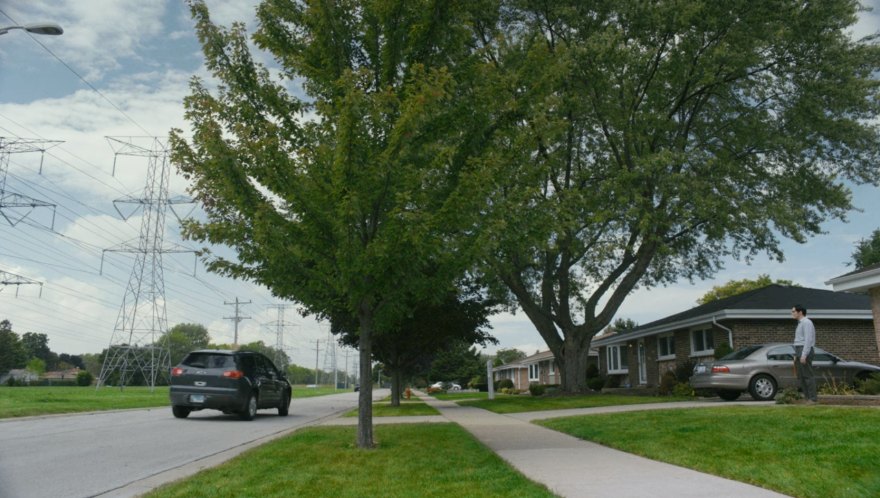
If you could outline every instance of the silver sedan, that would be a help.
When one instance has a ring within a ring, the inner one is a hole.
[[[689,382],[693,388],[714,390],[722,399],[733,401],[738,398],[743,392],[748,391],[755,400],[766,401],[774,399],[779,389],[789,387],[794,388],[798,386],[794,365],[794,347],[789,344],[766,344],[745,347],[729,354],[718,360],[698,363]],[[876,372],[880,372],[880,367],[864,363],[847,361],[819,348],[815,348],[813,367],[819,386],[824,383],[853,384],[856,379],[864,379]]]

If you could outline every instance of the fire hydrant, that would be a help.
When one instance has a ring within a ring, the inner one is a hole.
[[[411,390],[408,386],[405,390],[405,396],[406,400],[410,400],[411,394]]]

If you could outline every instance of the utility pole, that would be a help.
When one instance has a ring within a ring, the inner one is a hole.
[[[232,317],[223,317],[226,319],[233,320],[234,324],[234,345],[238,347],[238,324],[242,321],[246,319],[251,319],[251,317],[244,317],[240,316],[240,305],[251,304],[251,301],[243,302],[239,301],[237,296],[234,302],[224,302],[225,305],[235,305],[235,315]]]
[[[315,347],[316,355],[315,377],[315,382],[316,386],[316,388],[319,383],[318,370],[319,355],[320,349],[320,339],[316,339],[316,349]]]

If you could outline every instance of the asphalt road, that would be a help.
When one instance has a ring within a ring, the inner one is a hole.
[[[357,393],[347,392],[341,394],[298,399],[295,392],[288,417],[279,417],[276,410],[260,410],[254,420],[249,422],[211,410],[194,412],[186,419],[174,419],[169,407],[134,410],[0,420],[0,498],[85,497],[135,496],[163,483],[183,477],[226,460],[245,450],[302,427],[316,423],[357,406]],[[374,390],[374,397],[383,394],[378,390]]]

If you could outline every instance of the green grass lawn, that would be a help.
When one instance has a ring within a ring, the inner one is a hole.
[[[305,429],[247,452],[218,467],[204,471],[184,481],[167,485],[146,496],[153,498],[203,496],[242,497],[278,497],[297,496],[320,497],[449,497],[554,497],[545,487],[525,478],[457,425],[444,423],[421,425],[383,425],[374,427],[374,436],[378,449],[362,450],[355,447],[356,429],[352,427],[318,427]]]
[[[880,497],[880,410],[873,408],[800,406],[743,407],[728,406],[721,408],[707,408],[637,412],[571,417],[541,421],[540,425],[631,453],[756,485],[796,497]]]
[[[448,400],[455,401],[469,399],[488,399],[488,392],[449,392],[445,393],[438,393],[431,395],[439,400]],[[511,396],[509,395],[497,393],[496,391],[495,398]]]
[[[0,418],[18,417],[53,414],[169,406],[168,386],[157,387],[152,393],[148,387],[134,386],[127,387],[123,390],[112,387],[106,387],[96,390],[94,386],[86,387],[73,386],[55,387],[5,387],[0,387]],[[307,388],[303,386],[293,386],[293,399],[315,396],[320,396],[348,392],[344,390],[337,390],[330,386],[320,386],[316,388]]]
[[[589,394],[591,395],[569,396],[533,397],[529,395],[506,395],[498,396],[493,400],[461,401],[457,403],[464,406],[472,406],[485,409],[499,414],[565,409],[653,403],[690,400],[690,398],[660,397],[650,396],[636,396],[605,394]]]
[[[293,393],[293,399],[300,398],[320,396],[352,392],[352,389],[337,389],[330,385],[319,385],[318,387],[310,388],[305,385],[292,385]]]
[[[165,406],[169,405],[168,387],[157,387],[152,393],[148,387],[126,387],[123,391],[117,388],[107,387],[96,390],[94,386],[88,387],[44,387],[0,387],[0,418],[18,417],[51,414]]]
[[[437,410],[416,398],[409,400],[401,399],[400,407],[394,407],[390,405],[390,398],[388,398],[373,403],[373,417],[379,417],[402,416],[424,416],[441,415]],[[358,414],[358,409],[356,408],[342,415],[346,417],[356,417]]]

